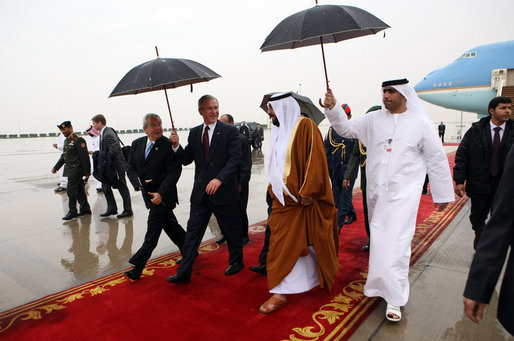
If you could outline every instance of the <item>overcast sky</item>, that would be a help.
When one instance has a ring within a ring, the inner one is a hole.
[[[0,1],[0,133],[33,133],[56,131],[56,124],[70,119],[76,130],[84,130],[90,123],[90,118],[97,113],[105,113],[109,125],[117,129],[140,128],[143,114],[154,111],[162,116],[166,127],[171,126],[163,92],[107,98],[122,77],[134,66],[156,58],[154,46],[158,46],[161,57],[191,59],[207,66],[223,76],[210,82],[195,84],[193,94],[187,86],[168,91],[176,127],[191,127],[202,122],[196,107],[197,98],[208,92],[220,100],[220,112],[233,114],[236,120],[266,121],[266,116],[259,106],[264,93],[275,91],[298,91],[315,101],[325,93],[325,83],[319,46],[261,53],[259,48],[268,34],[284,17],[314,6],[314,0],[194,0],[188,1],[160,0],[136,1],[132,0],[86,1],[64,0],[31,1],[27,0]],[[384,33],[326,45],[325,51],[330,84],[337,98],[351,106],[354,115],[359,115],[372,105],[380,103],[380,84],[383,80],[407,77],[413,85],[431,71],[451,63],[465,51],[479,45],[514,39],[512,24],[514,0],[432,0],[428,1],[396,0],[387,1],[379,0],[332,2],[320,0],[320,4],[337,4],[357,6],[373,14],[392,27]],[[434,120],[455,121],[461,113],[426,104],[427,111]]]

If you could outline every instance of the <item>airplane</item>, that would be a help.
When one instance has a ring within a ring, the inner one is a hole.
[[[491,99],[497,96],[502,96],[514,98],[514,40],[512,40],[479,46],[468,50],[452,63],[444,67],[431,72],[423,80],[416,84],[414,88],[421,99],[433,104],[454,110],[477,113],[480,118],[488,115],[488,104]]]

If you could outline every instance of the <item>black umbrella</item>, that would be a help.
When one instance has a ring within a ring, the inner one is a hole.
[[[318,125],[324,118],[325,120],[325,115],[318,109],[308,97],[300,95],[294,92],[288,92],[297,102],[299,104],[301,113],[307,115],[311,119]],[[266,113],[268,109],[267,104],[270,98],[279,92],[272,92],[264,95],[260,106]]]
[[[146,92],[160,90],[164,90],[173,129],[174,127],[172,116],[166,89],[169,88],[174,88],[186,85],[191,85],[195,83],[204,82],[221,76],[212,70],[197,62],[186,59],[159,58],[157,47],[156,48],[158,58],[139,65],[130,70],[121,80],[108,97],[112,97]]]
[[[313,45],[321,45],[326,80],[327,90],[329,87],[323,47],[323,43],[334,43],[345,40],[362,36],[374,34],[389,27],[388,25],[368,12],[356,7],[339,5],[317,5],[312,8],[299,12],[288,17],[278,24],[268,36],[260,48],[263,52],[284,49],[291,49]]]

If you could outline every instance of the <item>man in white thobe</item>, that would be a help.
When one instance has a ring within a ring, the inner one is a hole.
[[[433,123],[428,117],[417,95],[406,79],[383,82],[382,86],[384,108],[348,121],[339,104],[330,90],[325,94],[325,114],[336,131],[341,136],[359,139],[367,147],[368,157],[366,172],[367,180],[367,201],[369,213],[371,239],[368,277],[364,290],[366,296],[381,296],[387,303],[386,318],[395,322],[401,319],[401,307],[407,303],[409,292],[408,272],[411,253],[411,243],[415,230],[417,213],[426,172],[430,178],[432,197],[436,208],[443,210],[448,203],[454,201],[453,186],[448,161],[442,145],[438,137]]]

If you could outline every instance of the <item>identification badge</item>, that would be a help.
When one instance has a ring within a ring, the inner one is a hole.
[[[392,150],[392,141],[394,140],[390,139],[386,139],[388,140],[385,140],[384,145],[384,150],[387,152],[391,152]]]

